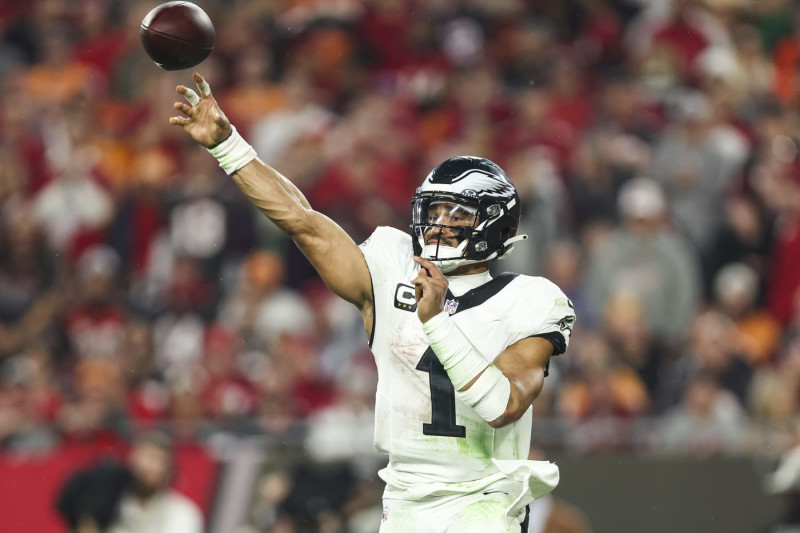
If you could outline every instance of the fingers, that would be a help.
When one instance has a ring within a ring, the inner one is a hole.
[[[193,78],[200,93],[203,97],[210,96],[211,92],[209,84],[202,78],[199,73],[194,73]]]
[[[418,256],[414,256],[413,258],[416,263],[423,267],[429,276],[433,278],[441,279],[446,281],[446,279],[439,269],[438,269],[434,263],[430,261]]]
[[[182,85],[176,86],[176,91],[180,94],[184,96],[191,106],[196,106],[200,101],[201,97],[207,97],[211,95],[210,85],[197,73],[193,73],[193,78],[197,87],[198,92],[195,91]]]
[[[418,303],[422,299],[425,294],[430,294],[433,289],[430,278],[421,275],[411,281],[415,288],[415,297]]]
[[[422,269],[417,277],[410,281],[417,288],[421,288],[425,292],[436,289],[442,293],[446,292],[448,285],[446,280],[442,275],[441,279],[426,275]]]
[[[424,295],[424,293],[423,289],[421,285],[416,285],[415,283],[415,298],[416,302],[420,301]]]
[[[197,93],[193,90],[182,85],[180,85],[175,89],[178,93],[183,95],[190,105],[194,106],[198,104],[200,100],[200,98]]]
[[[185,126],[185,125],[189,124],[190,120],[188,117],[174,116],[169,119],[169,123],[173,125]]]
[[[194,108],[186,104],[179,102],[175,102],[174,104],[174,108],[180,111],[188,117],[192,117],[194,110]]]

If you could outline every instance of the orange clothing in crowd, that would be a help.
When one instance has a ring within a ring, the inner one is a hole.
[[[800,60],[800,47],[795,36],[790,36],[780,41],[776,48],[774,56],[774,62],[776,70],[775,79],[775,92],[782,104],[788,107],[794,107],[798,99],[798,92],[800,92],[800,85],[798,81],[797,65]]]
[[[73,99],[87,89],[91,81],[91,69],[81,63],[73,62],[57,68],[44,65],[34,65],[28,70],[24,81],[26,89],[32,98],[41,102],[49,104],[63,104]]]

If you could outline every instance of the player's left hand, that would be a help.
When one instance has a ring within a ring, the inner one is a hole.
[[[415,278],[411,282],[415,287],[415,295],[417,303],[417,314],[423,324],[443,311],[448,285],[448,281],[438,268],[432,262],[414,255],[414,261],[422,267]]]

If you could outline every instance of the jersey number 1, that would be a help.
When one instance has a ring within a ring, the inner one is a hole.
[[[444,368],[431,347],[425,351],[415,369],[429,373],[432,412],[431,423],[423,423],[423,434],[435,436],[456,437],[465,437],[466,431],[465,426],[456,424],[455,400],[455,390]]]

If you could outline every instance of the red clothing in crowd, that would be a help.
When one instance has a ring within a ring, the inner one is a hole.
[[[710,44],[707,37],[687,21],[677,20],[664,26],[655,32],[653,36],[653,44],[663,46],[672,51],[676,58],[680,61],[680,65],[684,71],[690,70],[695,60]]]
[[[127,314],[123,308],[114,304],[103,304],[99,305],[83,304],[70,311],[67,318],[66,331],[72,347],[73,353],[80,359],[108,359],[122,354],[125,332],[125,326],[128,320]]]
[[[768,292],[768,305],[773,314],[785,325],[791,320],[798,302],[800,302],[800,214],[780,221],[775,233],[771,263],[771,268],[768,278],[769,287]]]

